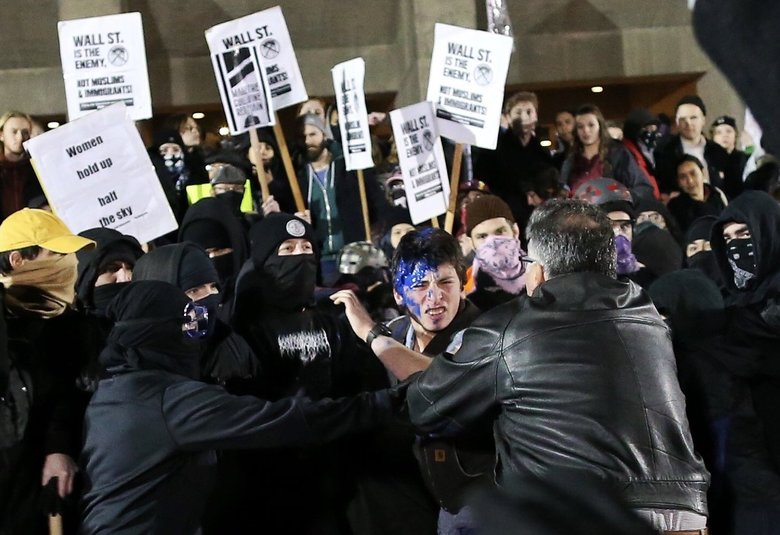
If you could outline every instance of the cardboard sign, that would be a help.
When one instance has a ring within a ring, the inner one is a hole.
[[[415,225],[445,213],[447,209],[450,190],[447,169],[440,138],[437,130],[435,116],[432,103],[425,101],[390,112],[394,138],[398,149],[399,164],[402,170],[407,202],[411,218]]]
[[[338,111],[341,124],[341,135],[345,161],[347,170],[354,170],[370,168],[374,166],[372,155],[371,136],[369,128],[367,108],[365,102],[364,84],[365,74],[365,61],[361,58],[357,58],[338,64],[332,69],[332,73]]]
[[[117,102],[122,102],[127,106],[132,119],[139,120],[152,118],[152,109],[141,16],[140,12],[121,14],[58,22],[60,50],[69,120],[73,120]]]
[[[258,127],[274,125],[275,117],[270,107],[270,92],[255,48],[250,46],[236,48],[228,52],[212,53],[211,58],[229,128],[233,136]]]
[[[123,103],[118,103],[26,141],[25,147],[31,155],[34,167],[51,207],[74,233],[97,227],[108,227],[133,236],[143,244],[176,229],[177,224],[141,138]]]
[[[495,149],[499,130],[505,84],[513,42],[511,38],[501,35],[437,23],[435,27],[435,40],[428,86],[427,99],[435,104],[437,121],[440,134],[459,143],[474,145],[488,149]]]
[[[206,37],[212,54],[222,53],[243,47],[251,47],[256,49],[264,68],[271,95],[273,110],[279,110],[306,101],[308,98],[285,20],[281,8],[277,6],[244,17],[217,25],[206,31]]]

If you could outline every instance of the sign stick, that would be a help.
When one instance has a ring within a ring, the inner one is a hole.
[[[463,151],[463,144],[458,142],[455,146],[452,168],[450,190],[450,196],[449,203],[445,219],[445,231],[452,234],[456,207],[461,166]]]
[[[279,120],[278,113],[275,112],[276,120],[273,128],[277,143],[281,153],[285,169],[290,185],[295,202],[296,210],[300,212],[304,211],[306,208],[294,169],[282,128]]]
[[[436,228],[436,229],[440,228],[437,216],[430,219],[432,228]]]
[[[366,241],[371,242],[371,237],[369,217],[368,207],[366,195],[364,174],[362,169],[358,169],[357,173],[360,196]]]
[[[259,164],[255,166],[257,173],[260,185],[263,203],[267,200],[270,195],[269,188],[262,160],[259,156],[260,152],[259,140],[256,128],[253,128],[249,130],[251,149],[255,155],[255,159]]]

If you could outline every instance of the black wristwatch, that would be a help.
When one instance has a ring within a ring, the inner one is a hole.
[[[371,329],[366,337],[365,342],[369,349],[371,348],[371,345],[375,338],[379,336],[392,336],[392,332],[390,328],[386,325],[378,321]]]

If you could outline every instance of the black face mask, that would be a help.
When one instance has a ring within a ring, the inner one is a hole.
[[[717,262],[715,255],[712,251],[701,251],[686,259],[687,264],[690,268],[698,270],[702,272],[711,280],[720,286],[722,286],[721,274]]]
[[[130,282],[122,282],[102,285],[94,288],[92,298],[93,304],[93,308],[90,312],[98,316],[105,316],[105,311],[109,304],[119,292],[121,292]]]
[[[734,282],[737,288],[743,289],[747,287],[749,281],[755,277],[756,267],[752,241],[750,238],[734,239],[727,244],[727,259],[732,269],[734,276]]]
[[[234,267],[233,262],[233,253],[231,252],[220,256],[212,257],[211,260],[220,278],[220,283],[225,284],[233,275],[233,271]]]
[[[206,307],[208,311],[208,319],[207,338],[214,335],[217,318],[219,312],[221,296],[218,294],[210,294],[194,302],[195,304]]]
[[[216,198],[226,203],[235,214],[241,214],[241,204],[244,196],[244,192],[232,191],[228,191],[216,195]]]
[[[315,255],[311,254],[280,256],[274,254],[264,263],[264,271],[267,276],[267,280],[262,289],[265,305],[288,311],[299,310],[312,302],[316,282],[317,262]]]

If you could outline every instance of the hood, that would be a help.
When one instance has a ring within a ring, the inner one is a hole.
[[[766,193],[757,191],[745,191],[730,203],[720,215],[713,227],[710,242],[729,294],[725,303],[730,306],[745,306],[763,302],[773,295],[780,293],[780,204]],[[722,234],[724,226],[730,222],[745,223],[748,227],[752,238],[757,271],[755,280],[749,289],[739,290],[734,283],[732,271],[726,257],[726,245]]]
[[[84,248],[76,253],[78,261],[78,274],[76,284],[76,289],[79,305],[87,310],[94,307],[93,298],[94,285],[98,275],[98,269],[106,258],[116,253],[126,254],[137,260],[144,254],[139,242],[132,236],[125,235],[113,229],[107,228],[94,228],[83,231],[79,235],[94,241],[96,245],[93,249]]]

